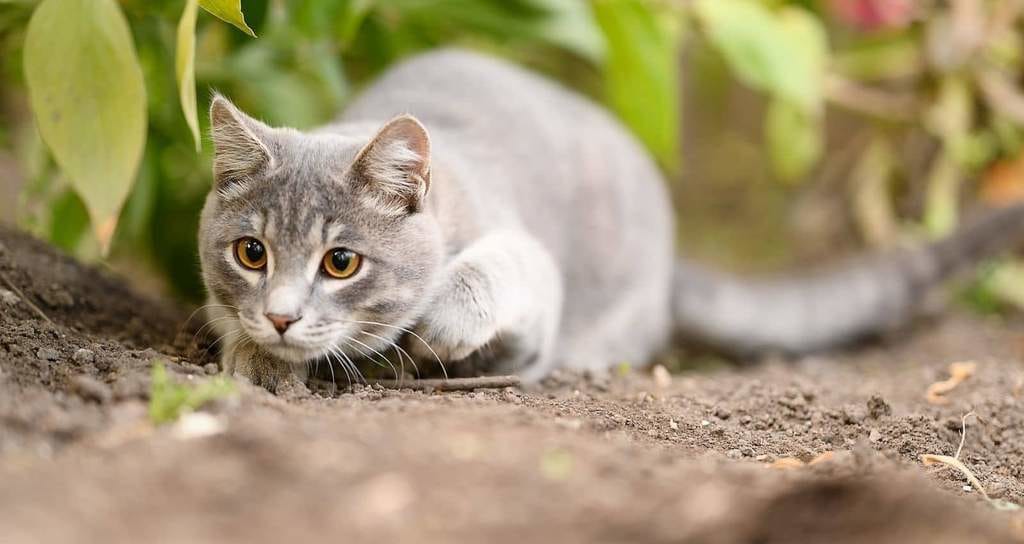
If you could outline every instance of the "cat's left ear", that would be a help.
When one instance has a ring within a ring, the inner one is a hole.
[[[265,142],[265,135],[271,131],[269,127],[245,114],[224,97],[218,94],[213,97],[210,110],[211,132],[215,150],[213,165],[214,169],[215,187],[221,195],[227,196],[240,194],[246,187],[250,180],[273,166],[274,161],[269,148]]]
[[[420,211],[430,185],[430,140],[425,127],[412,115],[401,115],[386,123],[366,146],[358,153],[352,167],[353,182],[361,186],[374,204],[388,213],[396,214]]]

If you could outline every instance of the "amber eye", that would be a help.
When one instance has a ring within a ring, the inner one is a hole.
[[[262,242],[254,238],[248,237],[238,240],[235,244],[235,253],[238,260],[244,267],[254,270],[260,270],[265,267],[267,260],[266,250]]]
[[[341,248],[336,248],[331,250],[324,256],[323,263],[323,269],[329,276],[339,279],[344,279],[353,276],[358,270],[362,260],[360,255],[347,249]]]

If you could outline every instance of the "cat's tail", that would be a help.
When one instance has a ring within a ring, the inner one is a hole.
[[[976,220],[968,222],[947,238],[922,246],[866,256],[835,267],[806,275],[771,279],[746,279],[725,274],[685,261],[677,265],[673,306],[676,329],[683,336],[730,355],[747,356],[766,353],[803,354],[837,347],[891,331],[905,324],[921,311],[926,293],[949,277],[987,257],[993,256],[1024,240],[1024,203],[985,212]]]

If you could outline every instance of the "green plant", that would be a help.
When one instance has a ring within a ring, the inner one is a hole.
[[[214,400],[227,397],[235,394],[236,390],[233,383],[227,378],[223,376],[217,376],[193,385],[176,384],[168,375],[165,366],[160,363],[154,363],[152,370],[149,397],[149,418],[155,424],[161,424],[176,421],[182,414],[193,411]]]
[[[723,75],[752,90],[765,106],[757,108],[761,147],[774,178],[792,186],[839,172],[844,184],[843,197],[866,243],[888,246],[907,236],[937,236],[954,227],[961,198],[975,191],[964,179],[987,182],[993,167],[1020,155],[1024,134],[1022,10],[1013,0],[692,0],[244,0],[10,0],[0,3],[1,98],[13,106],[0,111],[0,147],[17,155],[23,177],[18,222],[84,258],[96,258],[109,247],[113,263],[157,271],[179,295],[198,297],[194,234],[197,215],[210,182],[210,149],[201,143],[210,88],[216,88],[269,122],[305,128],[328,121],[362,84],[402,56],[451,43],[486,50],[532,66],[608,104],[647,145],[670,174],[680,172],[680,64],[700,82],[721,90]],[[14,113],[27,93],[35,124]],[[838,117],[848,138],[825,137]],[[694,50],[708,52],[694,60],[681,53]],[[205,10],[235,26],[201,15]],[[700,107],[721,107],[706,100]]]

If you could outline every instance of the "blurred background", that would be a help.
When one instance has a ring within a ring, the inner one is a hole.
[[[673,188],[682,251],[724,267],[760,274],[838,258],[845,254],[939,236],[954,228],[961,213],[980,200],[997,204],[1024,197],[1024,2],[1012,0],[246,0],[0,0],[0,222],[18,225],[86,260],[104,263],[158,293],[193,301],[202,298],[195,244],[198,213],[211,182],[211,148],[205,111],[214,88],[269,124],[309,128],[329,121],[370,79],[404,57],[432,48],[455,45],[493,53],[548,75],[612,109],[659,160]],[[1014,259],[988,265],[962,299],[984,312],[1024,302],[1024,269]],[[104,131],[111,132],[111,149],[139,147],[137,160],[131,153],[82,175],[73,160]],[[127,27],[125,40],[110,32],[103,47],[83,48],[98,61],[55,71],[78,40],[90,41],[86,21],[104,29]],[[52,112],[54,99],[71,108],[93,108],[101,133],[77,133]],[[144,90],[137,113],[114,99],[91,102],[86,91],[131,102],[131,81]],[[57,76],[68,90],[56,98],[37,89]],[[98,240],[114,228],[106,258]],[[94,219],[105,205],[117,223]],[[198,119],[199,151],[188,119]]]

